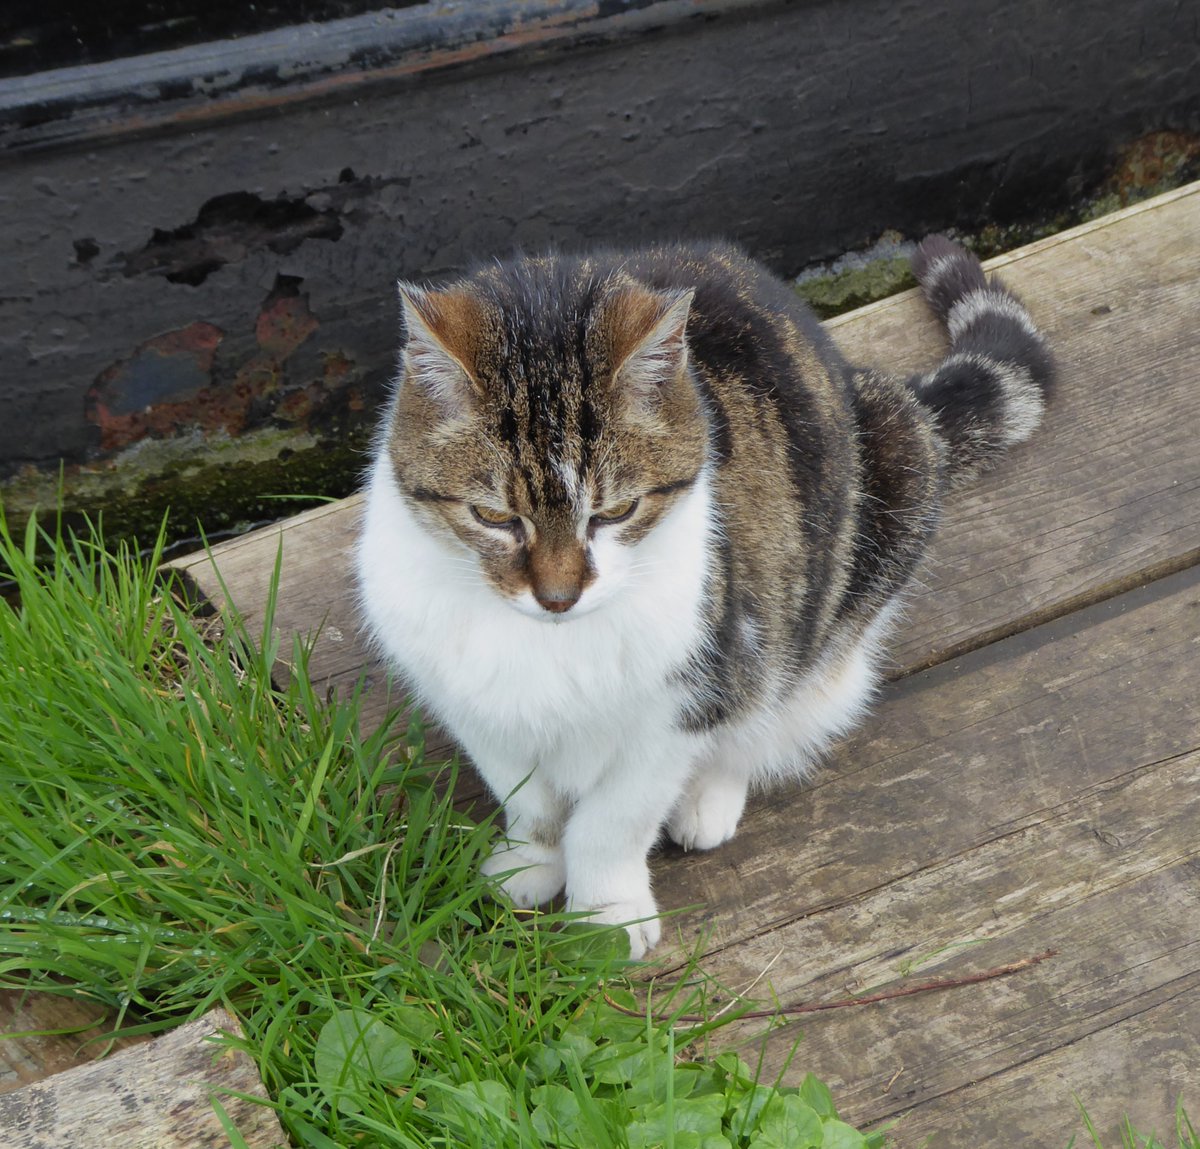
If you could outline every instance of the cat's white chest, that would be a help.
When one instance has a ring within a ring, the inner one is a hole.
[[[568,739],[611,737],[614,727],[672,721],[679,702],[678,672],[702,642],[700,618],[708,558],[708,495],[706,483],[686,498],[641,544],[616,589],[594,611],[536,619],[515,609],[485,582],[469,557],[424,530],[398,492],[382,461],[372,475],[358,562],[364,612],[381,647],[407,676],[423,701],[464,744],[511,739],[527,752],[551,751]]]

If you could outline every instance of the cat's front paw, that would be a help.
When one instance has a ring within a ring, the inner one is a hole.
[[[587,912],[585,921],[614,926],[624,926],[629,937],[631,959],[638,960],[657,944],[661,937],[661,924],[657,915],[657,907],[653,897],[647,889],[644,895],[634,897],[628,900],[613,901],[599,906],[588,906],[569,903],[568,909]]]
[[[686,850],[710,850],[731,839],[735,834],[746,800],[746,785],[741,779],[719,778],[704,779],[703,784],[694,784],[683,796],[667,821],[667,830],[671,839]]]
[[[566,870],[561,848],[545,846],[534,843],[514,843],[502,842],[495,847],[492,853],[481,866],[482,874],[491,877],[507,874],[499,883],[504,894],[515,907],[525,909],[545,904],[564,889]]]

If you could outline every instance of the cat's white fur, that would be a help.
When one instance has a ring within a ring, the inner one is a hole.
[[[370,476],[357,564],[364,612],[377,643],[414,689],[421,704],[453,734],[505,807],[507,837],[485,866],[518,906],[542,904],[566,889],[568,906],[602,922],[626,925],[635,959],[658,942],[660,931],[646,858],[664,825],[684,847],[710,849],[733,836],[752,781],[779,774],[800,775],[828,745],[858,719],[876,683],[875,648],[887,621],[883,615],[861,641],[830,654],[785,700],[714,734],[686,731],[678,721],[687,695],[682,676],[690,655],[705,642],[701,610],[714,530],[711,486],[706,474],[636,546],[622,545],[616,531],[598,529],[591,552],[598,575],[566,614],[546,613],[531,596],[506,600],[483,578],[473,551],[420,521],[421,511],[400,494],[385,450],[379,452]]]

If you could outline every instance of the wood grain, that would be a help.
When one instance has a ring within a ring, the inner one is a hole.
[[[1151,575],[1190,565],[1200,557],[1200,393],[1193,370],[1200,344],[1200,187],[1196,184],[988,262],[1022,297],[1054,348],[1060,365],[1060,384],[1043,428],[1031,442],[1011,452],[994,472],[954,497],[894,652],[896,666],[905,671],[933,663],[1131,586]],[[944,345],[940,331],[914,291],[831,322],[833,333],[850,357],[905,371],[922,370],[937,359]]]
[[[680,907],[702,902],[704,909],[678,921],[688,940],[706,930],[712,950],[857,899],[863,894],[1032,825],[1063,803],[1138,767],[1189,752],[1200,742],[1196,681],[1200,660],[1200,567],[1194,567],[893,685],[860,732],[838,747],[812,787],[780,788],[751,802],[737,837],[714,852],[687,856],[672,846],[654,867],[659,904]],[[748,978],[762,966],[756,956],[737,976]]]
[[[1140,1121],[1167,1129],[1177,1092],[1200,1088],[1200,1026],[1175,1032],[1153,1075],[1127,1056],[1146,1014],[1171,1001],[1183,1017],[1200,1017],[1200,847],[1193,830],[1200,816],[1200,739],[1195,680],[1200,661],[1200,569],[1195,568],[984,649],[899,686],[850,754],[838,755],[822,785],[755,805],[736,840],[703,858],[673,855],[657,860],[655,886],[663,902],[707,902],[675,923],[685,948],[707,936],[704,972],[733,991],[754,983],[754,998],[783,1003],[833,999],[898,982],[912,969],[922,978],[962,975],[1054,948],[1059,955],[1033,970],[999,981],[884,1004],[827,1013],[773,1029],[765,1039],[764,1076],[777,1072],[801,1033],[805,1039],[788,1078],[811,1070],[830,1083],[853,1122],[869,1123],[917,1110],[915,1146],[936,1127],[944,1144],[1064,1144],[1078,1124],[1071,1091],[1083,1096],[1102,1125],[1137,1101]],[[1062,1053],[1085,1038],[1129,1074],[1122,1088],[1106,1093],[1080,1060],[1058,1081],[1046,1070],[1034,1119],[1025,1120],[1020,1097],[1001,1091],[989,1116],[962,1093],[973,1084]],[[1014,1130],[1008,1137],[967,1137],[982,1122]],[[740,1028],[757,1053],[766,1026],[760,1020]]]
[[[245,1053],[213,1043],[223,1033],[239,1033],[237,1023],[226,1011],[218,1009],[155,1040],[124,1051],[108,1059],[70,1069],[0,1097],[0,1124],[6,1149],[229,1149],[230,1138],[224,1131],[209,1098],[217,1098],[250,1149],[283,1149],[287,1142],[272,1108],[253,1099],[266,1099],[256,1066]]]
[[[1073,1135],[1081,1148],[1093,1144],[1076,1109],[1075,1098],[1086,1108],[1106,1147],[1121,1145],[1120,1126],[1126,1116],[1142,1134],[1157,1133],[1163,1146],[1176,1145],[1174,1109],[1182,1098],[1194,1121],[1200,1082],[1193,1036],[1200,1031],[1200,978],[1193,974],[1132,1003],[1129,1018],[1023,1064],[1019,1063],[944,1095],[903,1115],[894,1137],[895,1149],[933,1149],[960,1146],[1062,1146]]]
[[[139,1044],[145,1039],[110,1035],[112,1024],[109,1012],[102,1007],[79,999],[50,993],[3,990],[0,994],[0,1093],[7,1092],[49,1075],[93,1060],[109,1052]]]

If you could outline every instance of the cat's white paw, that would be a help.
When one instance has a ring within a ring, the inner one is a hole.
[[[745,803],[747,786],[740,779],[707,778],[703,785],[690,787],[668,819],[667,830],[672,840],[687,850],[710,850],[734,837]]]
[[[637,961],[658,943],[661,937],[661,924],[657,915],[657,905],[647,889],[645,895],[592,907],[571,904],[568,908],[577,911],[587,911],[586,921],[601,924],[626,927],[630,942],[630,958]]]
[[[544,846],[534,843],[512,843],[502,842],[495,847],[492,853],[482,864],[481,871],[486,876],[509,874],[499,882],[503,893],[515,907],[525,909],[545,904],[564,889],[566,870],[561,848]]]

